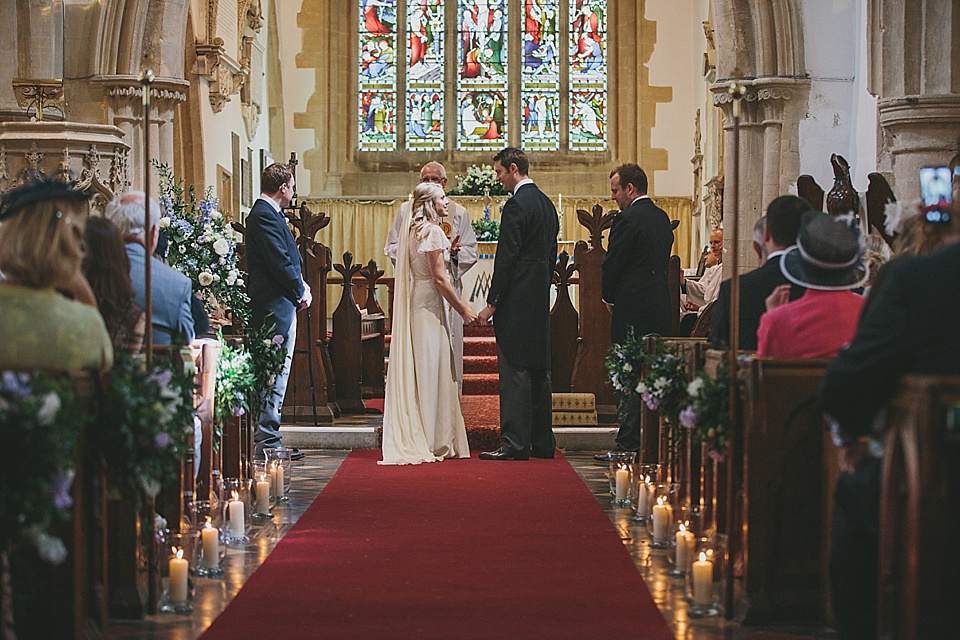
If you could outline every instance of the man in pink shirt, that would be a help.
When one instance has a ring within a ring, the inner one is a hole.
[[[844,219],[817,212],[807,212],[803,217],[796,244],[780,256],[780,269],[788,280],[807,289],[803,296],[789,302],[790,285],[780,285],[767,299],[767,312],[761,316],[758,332],[758,355],[787,358],[832,358],[853,338],[865,299],[849,290],[864,284],[867,275],[859,231]]]

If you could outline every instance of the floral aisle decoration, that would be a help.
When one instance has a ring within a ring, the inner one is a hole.
[[[484,217],[479,220],[472,220],[471,224],[476,235],[478,241],[484,242],[497,241],[499,237],[500,225],[498,220],[491,219],[491,207],[489,203],[485,206]]]
[[[689,384],[687,388],[689,399],[687,406],[680,412],[679,418],[681,426],[691,430],[694,441],[700,442],[706,449],[711,458],[718,460],[722,459],[727,450],[729,439],[729,366],[724,359],[718,366],[715,376],[711,377],[707,372],[700,372]]]
[[[224,341],[221,334],[220,339],[223,344],[218,364],[214,405],[214,449],[218,449],[222,437],[224,424],[228,419],[244,415],[249,409],[248,392],[254,388],[255,380],[254,363],[249,351],[241,346],[235,347]]]
[[[60,564],[67,558],[67,551],[63,541],[49,532],[52,525],[69,517],[73,503],[71,492],[74,473],[75,448],[85,414],[81,409],[82,402],[74,392],[72,382],[65,378],[54,378],[42,372],[31,374],[4,370],[0,375],[0,427],[8,453],[0,469],[0,552],[24,543],[33,544],[42,560],[52,564]]]
[[[240,238],[217,208],[219,200],[212,195],[212,188],[207,188],[202,197],[198,198],[192,185],[185,187],[183,181],[174,177],[168,165],[153,161],[159,177],[159,200],[162,212],[159,228],[168,241],[166,259],[170,265],[191,279],[194,293],[202,300],[208,312],[214,312],[218,306],[225,310],[231,310],[243,325],[249,320],[249,299],[243,289],[245,274],[239,269],[236,245]]]
[[[631,327],[626,340],[621,344],[614,344],[606,359],[606,365],[610,381],[618,401],[618,409],[622,420],[625,414],[626,404],[630,397],[638,393],[637,388],[643,379],[643,372],[647,359],[642,338],[637,338]]]
[[[503,189],[502,185],[497,181],[493,167],[489,165],[482,165],[478,167],[472,164],[467,170],[466,174],[456,176],[457,186],[448,193],[452,195],[499,196],[509,195]]]
[[[192,376],[178,368],[172,361],[155,359],[150,372],[141,366],[142,359],[119,352],[103,395],[98,418],[91,435],[106,461],[111,486],[141,506],[145,499],[156,497],[164,484],[173,479],[179,471],[194,425],[193,395],[195,388]]]
[[[649,367],[648,375],[635,387],[644,403],[652,410],[656,410],[675,428],[679,426],[679,414],[688,402],[686,360],[679,357],[676,349],[663,346],[663,342],[658,342],[656,352],[648,357]]]
[[[282,402],[284,398],[265,398],[265,391],[273,386],[277,377],[282,371],[286,354],[284,344],[285,336],[276,333],[274,325],[251,329],[248,333],[248,339],[246,344],[253,362],[253,387],[250,396],[250,411],[253,416],[257,416],[262,412],[264,399],[268,402]]]

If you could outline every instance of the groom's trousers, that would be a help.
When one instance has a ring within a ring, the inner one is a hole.
[[[511,362],[498,345],[497,351],[498,359],[500,403],[500,425],[503,450],[513,453],[527,453],[552,454],[555,448],[555,439],[552,429],[552,399],[550,370],[518,366]]]

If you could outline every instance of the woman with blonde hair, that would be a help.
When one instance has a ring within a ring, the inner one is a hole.
[[[64,296],[57,289],[76,290],[84,251],[80,233],[87,210],[86,195],[54,181],[35,181],[15,189],[6,195],[0,208],[0,270],[6,278],[0,285],[0,333],[4,338],[0,343],[0,367],[24,370],[40,368],[62,371],[74,371],[90,368],[105,370],[112,365],[113,350],[103,320],[95,308]]]
[[[381,464],[416,464],[450,458],[466,458],[470,456],[461,408],[450,332],[443,306],[444,299],[468,324],[477,318],[458,297],[446,273],[444,254],[451,245],[440,226],[441,218],[447,215],[447,198],[440,185],[422,182],[415,189],[399,234],[395,276],[394,311],[391,342],[391,354],[386,383]]]

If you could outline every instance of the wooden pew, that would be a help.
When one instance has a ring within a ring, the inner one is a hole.
[[[579,339],[579,316],[570,298],[569,291],[571,276],[577,269],[576,264],[569,264],[569,257],[566,251],[560,254],[553,273],[553,282],[557,287],[557,296],[550,314],[551,342],[551,378],[552,388],[555,393],[569,393],[572,389],[573,372]]]
[[[362,315],[357,306],[353,296],[353,277],[362,269],[362,265],[353,264],[353,255],[347,251],[343,256],[343,264],[336,264],[333,268],[341,274],[343,290],[340,302],[333,315],[333,335],[331,343],[331,356],[337,387],[337,400],[340,410],[345,413],[363,413],[365,409],[363,404],[361,384],[362,376]]]
[[[385,271],[378,269],[376,261],[370,260],[366,266],[359,271],[365,285],[364,300],[362,307],[367,313],[362,316],[361,335],[361,363],[361,377],[362,393],[364,397],[384,397],[385,387],[385,316],[377,298],[376,286]]]
[[[195,341],[193,348],[198,388],[195,394],[195,406],[202,425],[202,436],[199,469],[197,474],[195,500],[209,500],[212,486],[213,472],[220,470],[222,448],[215,443],[214,422],[214,407],[217,370],[222,349],[221,343],[214,339],[202,339]]]
[[[742,497],[729,490],[728,514],[731,562],[741,555],[743,582],[742,597],[736,607],[745,624],[796,623],[826,623],[829,615],[828,567],[833,481],[838,473],[836,450],[825,427],[817,393],[828,360],[752,358],[743,364],[743,428],[742,451],[735,443],[731,452],[731,488],[742,482]]]
[[[911,640],[956,637],[955,609],[960,599],[960,561],[956,549],[955,536],[960,527],[960,376],[907,376],[900,383],[898,393],[888,406],[885,424],[886,440],[880,510],[879,637]]]

